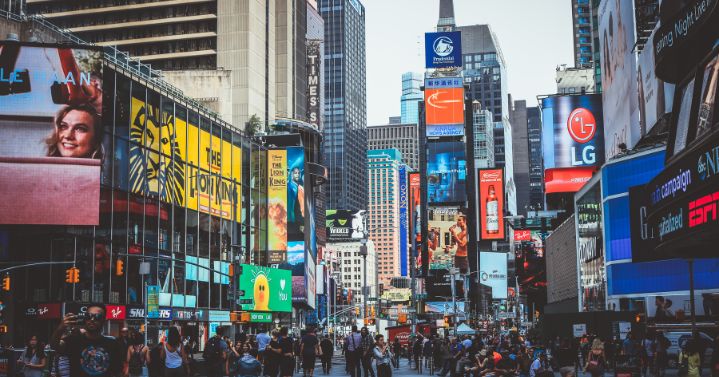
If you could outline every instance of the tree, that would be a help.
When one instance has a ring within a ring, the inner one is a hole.
[[[255,134],[263,129],[263,125],[261,120],[256,114],[252,114],[250,118],[245,124],[245,133],[250,137],[255,135]]]

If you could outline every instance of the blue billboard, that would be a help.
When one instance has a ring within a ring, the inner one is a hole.
[[[407,166],[403,164],[399,167],[399,213],[400,219],[399,234],[400,240],[399,239],[400,266],[401,276],[408,276],[408,193],[407,170]]]
[[[437,32],[425,34],[425,46],[426,68],[435,68],[458,67],[462,66],[461,32],[456,31],[454,32]]]
[[[460,141],[453,141],[449,142],[439,142],[427,143],[427,181],[428,201],[430,204],[439,203],[457,203],[466,201],[466,147],[464,143]]]

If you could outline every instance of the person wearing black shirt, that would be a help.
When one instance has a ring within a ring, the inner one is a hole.
[[[114,337],[102,335],[102,329],[106,316],[105,306],[101,304],[92,304],[87,306],[87,310],[84,317],[84,325],[85,333],[78,335],[72,334],[62,339],[63,334],[69,329],[82,325],[82,318],[72,313],[66,314],[63,320],[54,332],[51,339],[51,347],[59,353],[67,356],[70,361],[70,375],[74,377],[122,377],[125,358],[121,351],[121,346]]]
[[[302,363],[303,375],[311,377],[314,375],[315,364],[317,355],[321,353],[319,346],[319,342],[315,334],[314,329],[310,328],[302,339],[301,344],[300,352],[302,359]]]
[[[331,340],[326,335],[320,343],[321,355],[321,359],[324,373],[329,374],[331,370],[333,353],[334,353],[334,348]]]
[[[295,364],[293,350],[293,339],[288,336],[288,330],[286,327],[282,327],[280,331],[280,337],[278,341],[279,349],[280,361],[280,377],[292,377],[294,372],[294,368]]]

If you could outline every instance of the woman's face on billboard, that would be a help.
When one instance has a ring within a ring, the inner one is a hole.
[[[71,110],[64,117],[59,124],[57,130],[58,142],[57,147],[59,152],[62,157],[71,157],[82,158],[89,157],[95,148],[93,144],[95,129],[94,120],[92,116],[85,111]]]

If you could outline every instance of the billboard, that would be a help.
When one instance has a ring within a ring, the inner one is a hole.
[[[439,142],[427,143],[427,181],[428,203],[432,204],[437,203],[457,203],[466,202],[466,186],[467,172],[466,147],[464,143],[460,141],[454,141],[450,142]]]
[[[288,247],[290,243],[302,242],[304,248],[305,217],[307,213],[306,208],[306,201],[304,177],[305,177],[304,160],[304,149],[301,147],[288,147],[286,150],[286,175],[287,231],[287,235]]]
[[[581,194],[575,195],[575,210],[577,229],[576,245],[578,263],[579,303],[582,311],[596,311],[605,309],[606,287],[605,260],[603,234],[603,220],[601,190],[600,184],[596,183],[589,187],[584,187]]]
[[[425,303],[425,313],[437,313],[446,315],[465,313],[465,302],[458,301],[454,304],[450,301],[430,301]],[[456,313],[455,312],[454,305],[456,305]]]
[[[408,210],[408,195],[407,172],[407,166],[403,164],[399,168],[399,215],[400,219],[399,230],[399,243],[400,265],[400,276],[408,276],[408,258],[409,254],[408,249],[408,222],[409,224],[407,208]]]
[[[318,129],[320,129],[321,115],[322,92],[321,79],[322,68],[321,41],[317,40],[307,40],[307,72],[308,76],[307,89],[307,121]]]
[[[530,241],[532,240],[531,235],[531,230],[515,230],[514,233],[514,242]]]
[[[425,80],[425,106],[426,136],[430,137],[451,136],[464,136],[464,91],[463,82],[461,77],[450,77],[446,78],[429,78]]]
[[[461,272],[466,272],[468,268],[467,252],[468,242],[467,216],[465,210],[458,207],[429,207],[428,214],[428,226],[427,247],[430,260],[429,269],[435,270],[442,269],[459,268]]]
[[[598,12],[599,18],[600,58],[601,64],[602,91],[604,122],[605,158],[609,159],[623,150],[633,148],[640,139],[639,116],[636,57],[634,50],[635,41],[634,10],[634,2],[630,1],[610,0],[601,1]],[[595,115],[601,111],[594,111]]]
[[[601,166],[604,161],[604,137],[603,133],[604,123],[602,108],[602,99],[600,94],[589,94],[585,95],[571,95],[546,97],[542,99],[542,144],[545,169]]]
[[[578,191],[592,178],[593,174],[597,171],[597,167],[587,167],[585,168],[566,168],[546,169],[544,173],[545,189],[545,194],[560,193],[573,193]]]
[[[241,304],[241,310],[251,311],[272,312],[291,312],[292,308],[292,277],[290,271],[253,265],[241,264],[242,272],[238,278],[240,291],[244,291],[244,295],[239,296],[241,300],[252,300],[252,304]]]
[[[0,145],[0,195],[13,200],[4,200],[0,208],[0,224],[99,225],[99,214],[101,165],[105,152],[102,143],[105,134],[103,118],[103,52],[96,49],[34,45],[25,45],[10,41],[0,42],[0,136],[3,141]],[[42,210],[38,210],[38,203],[42,203]]]
[[[639,136],[640,138],[647,134],[656,124],[663,115],[672,111],[673,98],[674,94],[674,85],[663,81],[656,76],[655,67],[655,55],[654,40],[657,30],[654,30],[639,55],[637,76],[638,80],[638,90],[639,96],[638,100],[640,120],[639,121]]]
[[[288,190],[287,169],[287,150],[269,150],[267,154],[268,190],[268,226],[269,230],[268,235],[268,246],[270,263],[280,263],[285,260],[285,253],[288,248],[287,228],[288,224],[287,197]]]
[[[368,237],[366,225],[366,211],[362,210],[358,211],[342,210],[326,210],[326,219],[327,241],[347,241],[364,239]]]
[[[413,244],[419,244],[421,240],[422,227],[421,222],[421,213],[420,174],[418,173],[409,173],[409,184],[410,206],[409,210],[411,218],[410,219],[410,237],[414,237],[414,239],[410,238]],[[410,252],[414,253],[415,261],[415,267],[421,268],[422,264],[422,253],[414,249]]]
[[[480,252],[480,284],[491,287],[492,289],[492,299],[507,299],[508,286],[507,281],[507,253],[491,252]]]
[[[462,63],[461,32],[457,31],[451,32],[441,32],[425,33],[425,52],[426,68],[462,67]]]
[[[502,169],[478,169],[477,177],[479,182],[478,189],[478,212],[480,231],[479,230],[480,240],[503,240],[505,236],[504,209],[504,173]]]

